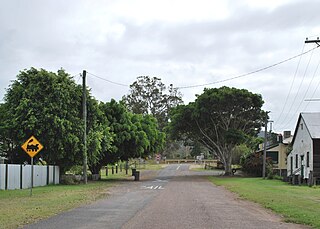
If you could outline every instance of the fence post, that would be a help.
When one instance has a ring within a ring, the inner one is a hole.
[[[55,174],[56,176],[55,172],[56,174],[55,169],[55,165],[53,165],[53,185],[55,185]]]
[[[105,166],[106,170],[106,176],[108,176],[108,166]]]
[[[20,168],[20,189],[24,188],[23,187],[22,182],[23,184],[22,178],[23,180],[23,170],[22,172],[23,168],[23,166],[21,163]]]
[[[114,166],[112,166],[112,174],[114,174]]]
[[[7,162],[5,169],[5,190],[9,189],[8,188],[8,164]]]
[[[125,168],[126,170],[126,175],[128,175],[128,170],[129,164],[128,166],[128,161],[127,159]]]
[[[46,182],[48,186],[50,182],[49,179],[49,174],[50,168],[49,170],[49,165],[47,165],[47,175],[46,173],[47,177],[47,181]]]

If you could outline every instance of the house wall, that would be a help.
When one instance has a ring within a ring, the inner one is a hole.
[[[288,145],[282,144],[280,144],[279,147],[279,166],[278,164],[279,169],[287,169],[287,149]]]
[[[282,143],[278,144],[280,145],[271,148],[267,150],[267,152],[274,151],[278,152],[278,164],[274,164],[274,168],[276,169],[285,170],[287,169],[287,160],[286,162],[287,154],[287,147],[289,146]]]
[[[302,117],[299,122],[295,138],[293,145],[293,149],[291,153],[288,155],[287,162],[287,167],[288,175],[292,175],[294,171],[293,175],[296,175],[301,174],[301,171],[295,172],[296,170],[301,167],[301,155],[304,155],[304,161],[303,159],[302,163],[304,166],[303,178],[309,178],[309,172],[313,170],[313,162],[312,158],[313,152],[313,143],[310,135],[303,119]],[[310,165],[307,169],[306,165],[307,157],[307,152],[311,153],[310,154]],[[291,170],[291,166],[290,159],[291,155],[293,158],[293,171],[292,171]],[[296,168],[296,155],[298,155],[298,168]],[[302,123],[303,127],[301,129],[301,125]]]

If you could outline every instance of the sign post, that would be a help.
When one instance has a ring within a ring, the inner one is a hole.
[[[31,183],[30,196],[32,196],[33,180],[34,167],[33,166],[33,157],[37,154],[43,149],[43,145],[33,136],[31,136],[21,147],[31,158]]]

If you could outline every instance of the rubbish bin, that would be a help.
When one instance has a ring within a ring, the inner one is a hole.
[[[134,168],[132,168],[132,176],[135,176],[136,169]]]
[[[134,181],[139,181],[140,177],[140,171],[135,171],[135,175],[134,173],[135,178]]]

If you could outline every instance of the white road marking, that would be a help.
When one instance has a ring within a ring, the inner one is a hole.
[[[158,190],[156,189],[160,190],[162,190],[165,189],[161,186],[141,186],[141,189]]]
[[[168,182],[168,180],[163,180],[157,179],[153,181],[151,182]]]
[[[176,170],[179,170],[180,166],[181,165],[179,165]]]

